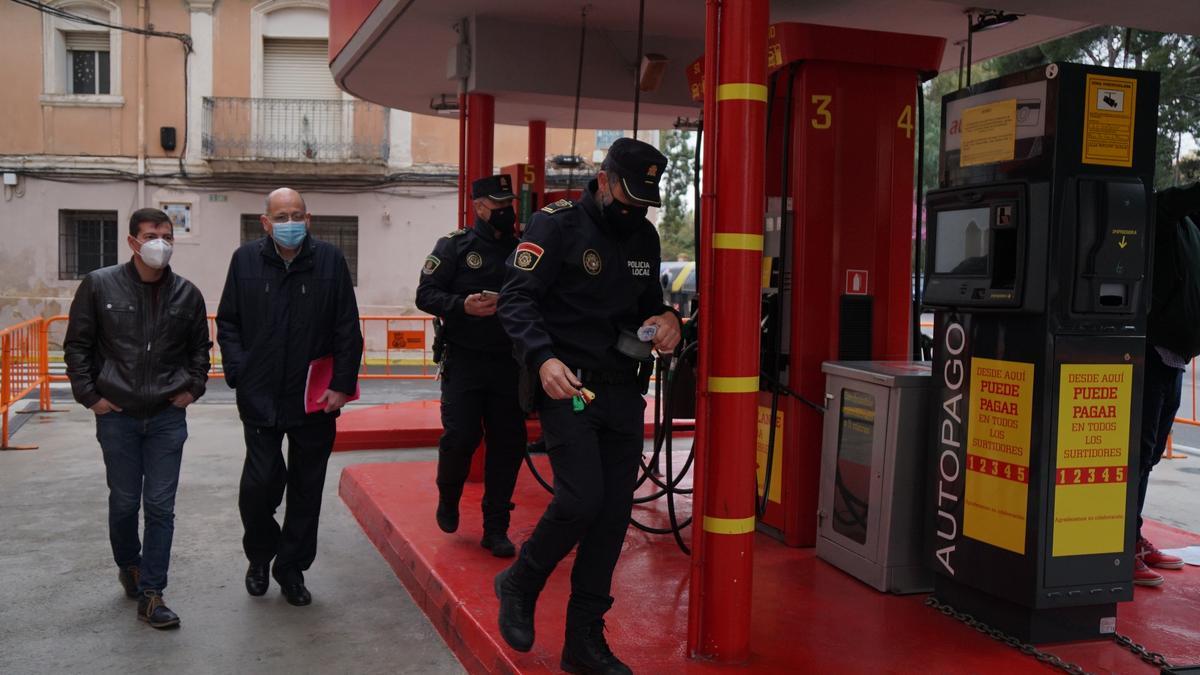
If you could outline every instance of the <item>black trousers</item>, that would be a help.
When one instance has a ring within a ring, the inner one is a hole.
[[[247,452],[240,484],[239,508],[244,529],[243,548],[250,563],[264,564],[274,560],[273,575],[283,583],[303,582],[303,572],[310,567],[316,556],[318,526],[326,471],[336,432],[335,418],[325,415],[309,415],[302,425],[285,429],[244,426]],[[286,488],[286,511],[282,529],[274,516],[284,496]],[[282,442],[286,435],[288,442],[288,461],[284,461]]]
[[[518,365],[513,357],[466,350],[453,346],[448,350],[442,375],[441,416],[444,431],[439,442],[437,482],[441,499],[457,502],[469,473],[471,460],[482,438],[486,440],[484,491],[482,506],[485,533],[506,533],[509,526],[512,496],[526,447],[525,413],[521,410],[517,394]]]
[[[1153,468],[1162,458],[1181,400],[1182,381],[1183,371],[1164,364],[1161,357],[1153,346],[1147,344],[1141,426],[1140,451],[1140,470],[1138,491],[1137,516],[1138,533],[1141,537],[1142,512],[1147,494],[1150,474]]]
[[[544,399],[538,410],[553,472],[555,495],[521,552],[519,579],[530,580],[527,590],[538,590],[544,579],[571,550],[578,546],[571,578],[572,589],[567,612],[567,632],[583,627],[601,618],[612,605],[611,588],[612,578],[628,528],[643,443],[644,402],[637,384],[600,385],[584,382],[598,396],[583,412],[573,412],[571,400]]]

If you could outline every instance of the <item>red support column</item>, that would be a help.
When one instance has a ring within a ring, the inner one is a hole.
[[[696,519],[700,527],[693,539],[699,541],[693,565],[689,642],[691,654],[724,663],[746,662],[750,655],[752,553],[755,524],[756,439],[764,204],[767,29],[768,0],[725,0],[709,4],[706,52],[705,127],[705,174],[713,177],[717,194],[709,194],[702,233],[702,319],[707,326],[701,346],[701,399],[705,418]]]
[[[535,211],[545,204],[545,167],[546,145],[546,122],[542,120],[531,120],[528,124],[528,144],[527,163],[532,167],[533,175],[532,192],[537,196],[531,207],[531,213]]]
[[[466,122],[467,118],[466,101],[466,94],[460,93],[458,99],[459,134],[458,139],[458,208],[456,216],[457,225],[460,229],[466,227],[468,223],[467,219],[466,196],[468,192],[466,180],[466,155],[467,141]]]
[[[473,181],[494,174],[494,99],[491,95],[476,93],[469,93],[465,95],[466,101],[466,161],[465,178],[462,192],[465,209],[463,227],[470,227],[474,221],[474,213],[470,205],[470,185]]]

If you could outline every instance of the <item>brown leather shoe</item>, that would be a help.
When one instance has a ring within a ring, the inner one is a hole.
[[[130,565],[123,568],[119,571],[118,579],[122,586],[127,597],[131,599],[139,598],[138,587],[140,580],[140,568],[136,565]]]
[[[148,590],[143,592],[139,600],[137,614],[139,620],[146,622],[152,627],[158,629],[174,628],[180,625],[180,617],[166,606],[160,592]]]

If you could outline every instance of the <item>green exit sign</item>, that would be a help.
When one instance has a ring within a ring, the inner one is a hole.
[[[207,199],[211,202],[228,202],[228,197],[224,194],[210,194]]]

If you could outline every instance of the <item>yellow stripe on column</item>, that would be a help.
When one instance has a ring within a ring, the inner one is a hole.
[[[719,85],[717,89],[717,101],[732,100],[747,100],[765,102],[767,101],[768,89],[766,85],[751,83],[730,83]]]
[[[758,391],[760,379],[757,375],[748,377],[708,377],[708,391],[712,393],[753,393]]]
[[[703,530],[708,533],[730,535],[735,535],[753,533],[756,527],[755,517],[739,518],[722,518],[706,516],[703,519]]]
[[[763,235],[754,234],[732,233],[714,233],[713,240],[713,247],[717,249],[742,250],[758,252],[762,252],[763,248]]]

